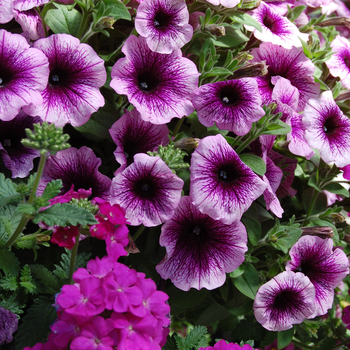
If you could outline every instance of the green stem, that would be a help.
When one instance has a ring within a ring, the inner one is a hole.
[[[184,117],[180,118],[182,119],[179,119],[174,129],[172,136],[175,137],[179,131],[181,127],[184,120]]]
[[[238,154],[246,148],[256,137],[256,136],[257,135],[253,134],[244,142],[235,150],[237,154]]]
[[[136,240],[144,230],[145,228],[144,224],[143,226],[142,224],[137,231],[132,237],[133,241],[135,242]]]
[[[315,348],[314,344],[313,346],[312,346],[304,344],[295,339],[294,340],[293,338],[292,343],[295,345],[304,349],[311,349],[311,350]]]
[[[319,193],[314,188],[313,190],[313,194],[308,210],[305,218],[303,222],[303,226],[305,226],[307,219],[310,217],[315,204],[317,197]]]
[[[90,15],[89,11],[85,10],[83,10],[83,15],[79,28],[77,35],[78,38],[81,39],[85,31],[86,25],[88,21],[89,15]]]
[[[47,157],[47,155],[41,155],[40,161],[37,173],[34,181],[33,186],[28,202],[28,204],[31,204],[34,200],[36,196],[36,192],[43,172]],[[23,214],[20,222],[17,227],[15,231],[6,243],[5,246],[7,247],[11,247],[25,227],[29,220],[29,218],[27,214]]]
[[[69,273],[69,284],[73,284],[73,280],[72,278],[73,274],[75,271],[76,262],[77,254],[79,243],[80,233],[79,235],[75,237],[75,243],[73,248],[72,249],[70,262]]]
[[[334,350],[339,349],[339,347],[350,344],[350,339],[344,341],[340,343],[339,343],[330,349],[330,350]]]

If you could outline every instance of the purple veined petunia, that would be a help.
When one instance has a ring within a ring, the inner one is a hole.
[[[192,101],[197,113],[199,121],[205,126],[210,127],[216,123],[217,127],[221,129],[232,131],[236,134],[241,136],[246,134],[250,131],[252,123],[260,119],[265,113],[261,106],[261,99],[258,87],[256,81],[250,77],[237,80],[231,80],[202,85],[194,91]]]
[[[182,290],[187,291],[191,288],[199,289],[204,288],[211,290],[219,287],[223,285],[226,279],[226,274],[235,270],[244,260],[244,254],[247,250],[247,233],[243,224],[239,221],[234,222],[230,225],[226,225],[221,222],[201,213],[191,202],[191,198],[186,196],[182,197],[173,217],[162,226],[162,232],[160,238],[160,245],[166,247],[166,254],[164,258],[155,268],[164,280],[170,278],[176,287]]]
[[[326,314],[328,309],[332,307],[334,296],[334,290],[349,273],[349,261],[345,253],[339,248],[333,249],[333,240],[329,238],[325,239],[315,236],[309,236],[307,235],[300,238],[296,244],[291,248],[289,252],[291,259],[286,266],[286,271],[297,271],[306,275],[315,287],[315,302],[316,308],[313,314],[308,318],[312,318],[317,316]]]
[[[10,343],[13,339],[13,333],[17,330],[18,324],[18,319],[17,315],[11,312],[11,311],[4,308],[0,307],[0,345],[2,345],[6,343]]]
[[[142,119],[139,112],[134,108],[131,112],[127,111],[125,113],[120,119],[113,124],[109,132],[117,148],[114,154],[117,161],[121,166],[130,165],[133,161],[134,155],[138,153],[146,153],[149,151],[156,151],[159,145],[165,146],[170,142],[168,137],[169,131],[166,125],[155,125]]]
[[[17,10],[14,10],[14,19],[20,24],[25,36],[32,40],[36,40],[45,37],[45,34],[41,18],[35,9],[30,10],[21,12]]]
[[[238,0],[208,0],[206,1],[216,6],[222,5],[223,7],[232,8],[238,5],[241,2]]]
[[[111,190],[111,196],[110,200],[111,204],[118,204],[125,212],[125,216],[132,226],[137,226],[141,224],[147,227],[157,226],[167,221],[173,216],[175,209],[179,203],[184,182],[170,170],[163,160],[158,157],[151,157],[145,154],[139,153],[134,156],[134,162],[121,172],[116,175],[112,181]]]
[[[84,146],[79,149],[72,147],[68,149],[57,152],[55,155],[48,157],[38,189],[39,196],[43,191],[47,183],[53,180],[60,179],[62,180],[63,186],[61,192],[62,195],[70,190],[72,185],[74,185],[74,190],[83,189],[92,189],[91,197],[99,197],[108,200],[109,196],[111,181],[108,177],[100,173],[98,169],[101,164],[101,159],[96,157],[95,153],[89,148]]]
[[[97,111],[99,107],[103,106],[105,102],[103,97],[99,89],[106,81],[106,73],[103,61],[89,45],[80,43],[79,39],[67,34],[56,34],[46,38],[40,39],[34,43],[34,47],[42,51],[48,58],[50,65],[50,72],[48,84],[42,94],[43,100],[43,104],[39,106],[30,106],[25,108],[25,112],[31,115],[38,115],[44,120],[53,123],[57,126],[64,126],[67,122],[74,126],[80,126],[88,121],[92,113]]]
[[[342,83],[346,88],[350,89],[350,43],[348,39],[339,35],[332,41],[331,46],[333,52],[334,52],[330,59],[325,62],[327,66],[331,75],[335,77],[339,77]]]
[[[255,199],[262,195],[268,185],[262,180],[246,165],[242,162],[237,154],[227,142],[221,134],[210,136],[200,140],[198,148],[193,152],[192,156],[190,169],[191,175],[190,196],[194,205],[198,208],[201,213],[206,214],[215,220],[219,220],[228,225],[236,221],[240,220],[243,214],[250,206]]]
[[[310,35],[304,33],[300,33],[299,29],[287,18],[276,11],[268,4],[263,1],[258,5],[260,6],[247,14],[251,15],[261,26],[262,30],[261,32],[252,26],[244,25],[247,30],[252,31],[254,36],[259,40],[263,42],[270,42],[276,45],[280,45],[285,48],[289,49],[293,47],[300,47],[302,46],[299,38],[307,42]]]
[[[45,89],[48,79],[49,74],[48,61],[47,57],[40,51],[30,47],[25,38],[18,34],[13,34],[0,29],[0,120],[8,121],[14,118],[19,112],[21,108],[30,104],[37,105],[42,104],[43,100],[40,92]]]
[[[327,163],[333,162],[339,167],[343,167],[350,164],[350,119],[344,115],[334,100],[331,91],[324,91],[318,99],[310,99],[305,108],[302,121],[305,128],[305,138],[311,147],[319,150],[321,158]]]
[[[13,8],[19,11],[26,11],[45,4],[49,2],[49,0],[13,0]]]
[[[319,95],[320,88],[319,84],[314,82],[314,77],[315,65],[305,55],[301,49],[295,47],[288,49],[282,47],[271,43],[262,43],[259,48],[253,49],[251,53],[255,58],[249,62],[254,63],[264,61],[268,67],[268,73],[263,76],[254,78],[257,80],[262,99],[262,104],[269,104],[273,102],[272,95],[274,86],[273,84],[272,77],[279,76],[289,80],[293,86],[297,88],[300,94],[297,112],[302,111],[304,108],[307,101],[311,98],[315,98]]]
[[[0,23],[6,23],[12,20],[13,16],[13,0],[0,0]]]
[[[260,287],[255,297],[253,307],[256,320],[266,329],[270,331],[283,331],[292,328],[293,324],[301,324],[305,319],[310,317],[315,312],[315,288],[308,277],[300,272],[285,271],[279,274],[269,281]]]
[[[189,22],[189,14],[185,0],[143,0],[140,4],[137,10],[135,21],[135,27],[140,36],[146,38],[147,45],[152,51],[164,54],[168,54],[179,49],[191,40],[193,33],[193,29]]]
[[[33,159],[40,156],[40,151],[25,147],[21,143],[22,139],[26,138],[25,128],[33,129],[33,124],[41,122],[40,117],[32,117],[27,115],[22,111],[21,111],[15,118],[10,121],[0,121],[0,154],[3,160],[4,165],[12,172],[12,178],[23,178],[29,175],[29,173],[33,168]]]
[[[173,117],[181,118],[185,115],[191,114],[194,110],[191,100],[191,95],[193,91],[198,85],[198,78],[199,74],[194,63],[188,59],[183,57],[180,49],[174,51],[170,54],[166,55],[153,52],[148,48],[145,38],[133,36],[130,36],[126,41],[123,47],[122,52],[127,56],[118,60],[113,67],[111,72],[112,80],[110,85],[117,93],[127,95],[129,102],[135,106],[145,121],[149,121],[154,124],[164,124],[170,121]]]

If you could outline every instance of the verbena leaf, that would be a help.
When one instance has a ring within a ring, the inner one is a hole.
[[[8,240],[8,239],[13,233],[17,227],[22,217],[21,213],[18,212],[16,207],[11,205],[8,205],[4,207],[0,207],[0,241],[4,243]]]
[[[39,264],[34,264],[36,265],[30,265],[30,268],[34,277],[41,283],[46,287],[45,292],[51,295],[56,293],[60,291],[59,290],[60,285],[58,282],[58,278],[50,271],[44,266]]]
[[[262,158],[259,157],[255,155],[246,153],[247,154],[240,154],[240,158],[244,164],[245,163],[248,166],[257,174],[261,176],[263,176],[266,172],[266,165]]]
[[[55,301],[52,299],[42,297],[39,299],[35,299],[33,305],[28,309],[28,313],[23,317],[22,322],[19,327],[15,343],[15,350],[23,350],[24,347],[29,346],[33,346],[39,342],[44,342],[50,330],[49,327],[57,317],[56,310],[52,305]]]
[[[70,34],[74,36],[77,36],[79,28],[82,18],[82,16],[80,12],[74,9],[70,10],[68,6],[55,3],[56,9],[51,9],[47,11],[45,18],[46,23],[55,34],[61,33]]]
[[[15,186],[13,182],[9,179],[5,178],[4,174],[0,173],[0,206],[4,206],[10,203],[14,203],[18,202],[21,198],[20,194],[15,190]]]
[[[281,331],[277,333],[278,347],[278,349],[282,349],[291,343],[293,335],[294,335],[294,329],[292,328],[285,331]]]
[[[31,275],[31,270],[28,265],[25,265],[21,271],[20,282],[21,287],[25,289],[26,293],[29,293],[34,294],[36,290],[36,286],[34,281]]]
[[[54,225],[65,227],[70,225],[72,226],[76,226],[79,224],[83,226],[96,224],[97,222],[93,214],[89,212],[85,209],[73,204],[67,203],[60,203],[52,206],[36,214],[32,221],[37,224],[42,221],[49,226],[56,226]]]
[[[12,293],[9,295],[2,295],[0,299],[0,307],[2,307],[18,315],[23,313],[23,309],[27,306],[21,301],[23,300],[19,300],[18,295],[17,293]]]
[[[0,283],[0,288],[5,289],[3,290],[16,291],[18,288],[18,284],[17,277],[12,275],[8,275],[10,276],[5,276],[1,278]]]
[[[48,200],[53,198],[57,196],[59,194],[62,187],[62,180],[53,180],[47,184],[45,188],[41,197],[46,200],[48,201]]]
[[[176,344],[175,337],[173,337],[177,334],[175,332],[171,337],[168,335],[166,344],[162,347],[162,350],[177,350],[177,346]]]
[[[202,347],[207,345],[207,343],[205,340],[205,336],[207,332],[207,331],[206,327],[202,326],[195,326],[189,333],[186,338],[182,338],[176,334],[174,337],[177,345],[178,350],[190,350],[193,348],[198,349],[196,348]]]
[[[13,252],[10,251],[6,248],[0,248],[0,268],[7,274],[9,274],[15,276],[18,274],[19,270],[20,263],[18,259]]]
[[[232,279],[233,282],[237,289],[242,293],[248,297],[255,300],[255,296],[259,287],[260,287],[260,278],[256,270],[253,265],[249,264],[245,264],[245,269],[244,273],[240,276],[236,278]]]

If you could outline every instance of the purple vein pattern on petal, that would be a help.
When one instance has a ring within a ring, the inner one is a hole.
[[[0,23],[6,23],[12,20],[13,16],[13,0],[0,0]]]

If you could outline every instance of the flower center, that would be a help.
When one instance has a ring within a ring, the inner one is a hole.
[[[264,17],[263,22],[264,26],[268,28],[273,33],[278,33],[276,22],[275,20],[268,15]]]
[[[328,135],[331,135],[336,131],[337,127],[336,123],[334,121],[335,117],[331,117],[327,119],[324,124],[323,127],[324,132]]]
[[[141,179],[136,185],[136,191],[141,197],[150,198],[148,197],[153,197],[155,189],[155,187],[152,181],[148,179]]]
[[[224,105],[235,105],[240,99],[240,93],[232,86],[227,86],[223,88],[220,93],[220,98]]]
[[[144,91],[150,91],[155,89],[158,83],[158,81],[156,77],[150,72],[146,72],[141,74],[140,74],[138,78],[138,84],[140,89]]]
[[[344,58],[344,62],[347,67],[350,68],[350,60],[348,56],[345,56]]]
[[[218,172],[217,175],[219,180],[223,182],[230,183],[236,180],[237,177],[236,172],[233,166],[228,165],[224,165],[226,166],[221,167]]]
[[[163,29],[169,26],[169,25],[171,21],[172,15],[169,14],[164,12],[160,9],[156,14],[153,21],[154,25],[157,29]]]
[[[300,309],[301,306],[299,294],[297,291],[289,290],[279,292],[274,299],[273,305],[272,307],[280,312],[282,311],[282,312],[287,310],[291,311],[296,309]]]
[[[54,86],[64,85],[66,79],[67,73],[64,71],[60,69],[54,69],[50,74],[49,79],[49,83]]]
[[[195,228],[194,226],[193,233],[197,235],[197,236],[200,235],[201,231],[201,228],[197,226]]]
[[[10,148],[12,143],[11,144],[11,140],[9,139],[4,139],[3,143],[3,147],[7,147]]]
[[[4,86],[10,81],[12,77],[10,73],[11,72],[9,72],[4,69],[3,70],[0,66],[1,75],[0,80],[0,87]]]

